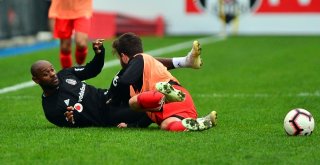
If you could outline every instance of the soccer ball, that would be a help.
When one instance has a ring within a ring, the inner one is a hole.
[[[289,111],[285,117],[284,122],[284,128],[287,134],[290,135],[296,136],[299,135],[311,135],[314,129],[314,119],[311,113],[306,110],[301,108],[297,108],[290,111]]]

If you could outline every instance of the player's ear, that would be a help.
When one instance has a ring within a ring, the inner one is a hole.
[[[121,53],[120,57],[121,55],[121,59],[126,65],[129,61],[129,58],[126,54],[122,53]]]
[[[121,52],[120,57],[127,56],[126,54],[122,53]]]

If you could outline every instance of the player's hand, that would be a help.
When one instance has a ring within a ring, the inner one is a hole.
[[[125,123],[121,123],[116,126],[119,128],[127,128],[127,124]]]
[[[68,106],[67,109],[67,110],[64,114],[66,118],[66,122],[67,121],[70,123],[75,124],[75,122],[73,114],[74,108],[72,106]]]
[[[94,41],[93,40],[92,44],[94,52],[97,54],[101,53],[104,48],[103,47],[103,43],[104,39],[98,39]]]

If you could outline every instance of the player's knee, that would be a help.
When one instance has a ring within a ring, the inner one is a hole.
[[[164,103],[164,97],[165,97],[162,93],[155,91],[146,91],[148,92],[144,92],[138,95],[137,99],[137,103],[139,104],[141,108],[149,109],[150,108],[156,108],[161,107]]]
[[[61,49],[65,50],[68,49],[68,50],[71,49],[71,39],[61,39],[60,44]]]
[[[87,47],[87,39],[83,38],[79,38],[75,40],[76,47],[79,49],[83,49]]]
[[[60,51],[64,54],[66,55],[67,53],[69,55],[71,51],[71,49],[65,48],[61,48],[61,50]]]
[[[80,50],[85,49],[87,48],[87,44],[86,44],[79,42],[80,43],[76,43],[76,48]]]
[[[132,110],[136,111],[140,109],[137,99],[137,96],[134,96],[130,98],[129,101],[129,105]]]

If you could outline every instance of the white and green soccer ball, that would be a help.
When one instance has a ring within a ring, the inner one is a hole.
[[[289,135],[296,136],[303,135],[301,136],[306,136],[311,135],[314,129],[314,125],[315,125],[313,116],[312,115],[310,112],[304,109],[300,108],[296,108],[288,112],[284,120],[284,128],[286,132]]]

